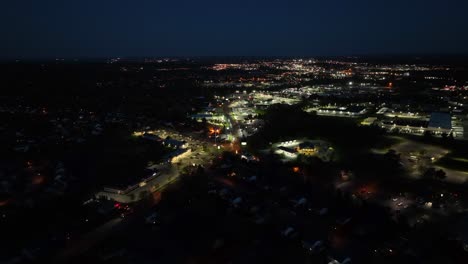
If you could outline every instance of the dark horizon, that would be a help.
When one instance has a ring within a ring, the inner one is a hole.
[[[434,0],[424,1],[407,1],[399,0],[388,3],[364,0],[354,1],[269,1],[261,0],[254,3],[250,1],[222,2],[208,0],[200,2],[184,1],[161,2],[157,1],[141,1],[129,3],[122,1],[82,1],[72,4],[55,0],[11,2],[0,4],[0,33],[5,41],[0,43],[0,58],[23,59],[45,58],[102,57],[149,57],[246,56],[279,56],[283,57],[314,56],[358,56],[380,54],[468,54],[468,18],[463,12],[468,9],[468,2],[451,0],[442,3]]]
[[[468,58],[468,51],[466,52],[439,52],[417,53],[386,53],[336,54],[299,55],[120,55],[98,56],[86,56],[88,55],[76,56],[71,55],[65,56],[0,56],[0,61],[47,61],[64,60],[68,61],[73,60],[88,61],[105,60],[118,58],[124,61],[127,60],[154,59],[212,59],[225,58],[229,59],[233,58],[262,59],[276,58],[281,59],[305,59],[309,58],[320,59],[335,59],[358,58],[362,59],[385,58],[424,59],[442,58],[446,59],[464,59]]]
[[[110,60],[118,58],[120,63],[148,63],[152,61],[144,61],[146,60],[168,59],[170,60],[191,61],[197,63],[202,63],[206,62],[213,63],[241,63],[247,61],[264,60],[277,59],[281,60],[298,59],[314,59],[319,61],[330,60],[337,60],[353,62],[365,62],[373,64],[377,64],[381,63],[388,64],[425,64],[436,65],[436,64],[468,67],[468,53],[458,54],[379,54],[357,55],[314,56],[137,56],[93,57],[70,57],[16,58],[0,57],[0,64],[21,63],[106,63]]]

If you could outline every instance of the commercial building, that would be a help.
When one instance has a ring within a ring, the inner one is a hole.
[[[275,152],[277,154],[284,155],[289,158],[295,158],[297,157],[297,153],[295,149],[282,146],[281,146],[277,148]]]
[[[440,133],[450,133],[452,128],[451,117],[451,115],[447,113],[440,113],[434,112],[436,113],[432,113],[429,121],[428,128]]]
[[[365,107],[355,106],[350,106],[352,107],[348,107],[328,108],[319,108],[317,111],[317,115],[330,116],[354,117],[356,117],[361,116],[367,113],[367,109]]]
[[[142,199],[149,193],[156,191],[172,181],[176,177],[168,174],[162,174],[156,173],[156,174],[142,180],[136,183],[129,185],[125,187],[106,187],[101,191],[96,194],[96,198],[116,201],[122,203],[131,203]]]
[[[166,138],[166,139],[162,141],[162,144],[165,146],[173,148],[178,149],[186,148],[188,145],[185,141],[181,141],[173,139],[169,137]]]
[[[452,126],[452,116],[448,113],[432,113],[429,118],[427,116],[413,117],[409,118],[403,117],[396,117],[385,119],[379,122],[379,125],[389,131],[413,134],[418,135],[422,135],[427,132],[429,132],[434,135],[449,135],[451,134],[455,137],[463,137],[463,129],[459,126],[455,132]]]
[[[361,122],[361,125],[368,126],[370,126],[376,124],[377,120],[377,117],[369,117],[365,119]]]
[[[303,142],[302,144],[301,142],[297,148],[296,147],[297,153],[308,156],[314,155],[316,152],[316,145],[311,142]]]
[[[191,149],[183,148],[179,148],[181,149],[176,149],[176,150],[170,153],[163,157],[163,161],[171,163],[176,163],[180,161],[183,158],[187,156],[191,153]]]

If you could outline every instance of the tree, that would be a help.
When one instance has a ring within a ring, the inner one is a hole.
[[[139,194],[139,199],[141,199],[141,200],[148,196],[150,193],[149,192],[145,190],[146,191],[141,191]]]
[[[423,176],[423,178],[428,179],[433,179],[435,178],[436,170],[436,169],[431,167],[432,168],[427,169],[424,173]]]
[[[391,149],[385,154],[385,156],[386,158],[391,161],[395,163],[399,163],[400,161],[400,154],[398,154],[395,150]]]
[[[452,140],[453,142],[454,138],[453,132],[450,132],[448,136],[448,138],[451,142]]]
[[[434,168],[428,168],[424,174],[423,173],[423,178],[431,180],[437,180],[441,181],[445,179],[447,177],[445,171],[444,171],[441,169],[437,170]]]
[[[447,139],[448,135],[448,134],[444,132],[444,133],[441,134],[441,136],[444,140]]]
[[[432,132],[431,132],[427,130],[425,130],[423,136],[424,134],[424,138],[428,139],[432,138]]]
[[[443,180],[447,177],[446,172],[441,169],[440,169],[438,170],[437,170],[435,174],[435,178],[438,180]]]

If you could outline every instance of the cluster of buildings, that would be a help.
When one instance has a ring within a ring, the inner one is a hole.
[[[367,125],[377,125],[385,129],[390,132],[395,132],[419,135],[429,134],[437,136],[449,136],[455,138],[464,138],[464,128],[462,120],[446,112],[434,112],[429,114],[421,113],[403,113],[399,114],[394,112],[386,113],[387,109],[381,110],[377,113],[381,112],[380,118],[374,117],[367,118],[360,124]]]
[[[207,107],[202,111],[198,113],[191,115],[190,117],[198,122],[206,122],[210,124],[218,126],[222,126],[226,124],[227,120],[223,112],[218,108]]]
[[[295,159],[300,155],[307,156],[314,156],[326,161],[330,160],[333,152],[333,148],[327,143],[323,141],[319,140],[291,140],[288,141],[277,143],[272,146],[275,154],[283,156],[288,160]]]
[[[298,155],[312,156],[316,154],[317,150],[315,145],[311,142],[307,142],[309,141],[299,143],[298,141],[294,140],[285,142],[279,144],[275,152],[276,154],[283,155],[289,158],[297,158]]]
[[[77,186],[74,175],[74,165],[63,152],[63,148],[72,149],[102,135],[107,124],[125,124],[125,118],[122,114],[115,112],[97,113],[81,109],[77,110],[69,107],[65,107],[59,110],[29,105],[25,103],[19,103],[15,106],[7,104],[0,106],[0,115],[12,117],[6,118],[0,126],[0,135],[5,141],[3,152],[9,157],[0,167],[0,195],[7,198],[1,200],[0,204],[4,202],[21,206],[32,207],[41,204],[41,202],[57,196],[61,197],[69,194],[71,190]]]
[[[467,83],[460,82],[454,85],[450,74],[452,67],[418,63],[394,64],[369,63],[349,58],[348,60],[282,59],[265,59],[253,60],[246,63],[216,64],[206,69],[208,73],[203,85],[212,88],[233,88],[230,96],[223,97],[219,102],[229,101],[233,118],[245,127],[239,137],[252,135],[261,125],[256,119],[257,115],[262,113],[270,106],[276,104],[294,105],[300,103],[305,111],[323,116],[362,118],[361,125],[376,125],[390,132],[406,133],[418,135],[431,134],[438,136],[448,136],[460,139],[464,138],[465,128],[468,124],[468,104]],[[205,111],[193,116],[199,121],[204,120],[219,125],[230,121],[219,111]],[[401,85],[410,83],[432,87],[422,92],[425,98],[415,98],[404,95]],[[214,70],[218,74],[209,74]]]

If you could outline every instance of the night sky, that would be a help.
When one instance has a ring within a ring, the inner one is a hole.
[[[468,0],[462,0],[290,0],[286,1],[268,0],[162,0],[2,0],[0,4],[0,57],[20,58],[59,57],[155,56],[318,56],[341,55],[393,54],[468,53]]]

